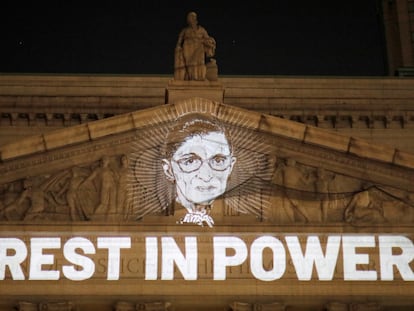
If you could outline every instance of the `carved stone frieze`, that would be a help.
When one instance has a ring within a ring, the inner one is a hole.
[[[169,184],[164,176],[153,173],[156,164],[150,164],[149,171],[139,163],[144,159],[121,154],[114,156],[104,156],[99,160],[86,165],[78,165],[53,173],[30,177],[2,185],[0,193],[0,221],[139,221],[143,216],[181,214],[180,209],[172,208],[166,213],[161,202],[163,183]],[[263,193],[254,200],[255,209],[260,212],[260,221],[282,224],[306,223],[310,224],[333,223],[345,223],[356,226],[370,224],[410,224],[414,219],[414,193],[374,184],[318,167],[309,166],[297,161],[293,158],[277,158],[270,162],[271,178],[239,185],[233,190],[228,191],[212,205],[211,213],[215,216],[237,217],[243,215],[240,211],[245,209],[245,201],[253,198],[251,193]],[[170,200],[166,205],[174,203],[170,193],[165,193]]]
[[[309,223],[332,223],[345,222],[351,225],[401,223],[412,223],[414,215],[414,195],[410,193],[369,183],[358,179],[352,178],[326,170],[322,167],[311,167],[298,163],[294,159],[278,159],[272,181],[275,185],[272,197],[272,221],[279,223],[292,223],[296,222]]]
[[[4,185],[1,195],[1,202],[0,219],[5,220],[49,220],[74,221],[120,219],[124,219],[130,210],[130,199],[128,181],[128,158],[124,155],[117,157],[109,157],[105,156],[99,161],[86,166],[76,166],[55,173],[28,178]]]
[[[328,167],[343,174],[348,174],[352,171],[352,175],[362,178],[368,181],[376,175],[377,182],[381,181],[382,184],[397,187],[403,187],[406,189],[413,189],[414,176],[412,172],[397,166],[383,165],[359,158],[355,157],[350,154],[346,156],[337,152],[312,147],[312,146],[282,139],[272,139],[272,147],[275,148],[274,153],[283,157],[293,157],[311,166],[318,166],[323,163],[324,167]],[[365,174],[368,170],[371,174]],[[395,182],[396,178],[401,181]],[[405,184],[401,183],[404,179]]]
[[[138,221],[149,215],[177,215],[177,221],[212,225],[214,217],[237,217],[243,215],[254,216],[257,220],[278,224],[311,223],[345,223],[351,225],[398,223],[410,223],[412,218],[413,177],[412,157],[395,149],[371,144],[363,141],[288,121],[258,114],[252,114],[203,98],[191,98],[149,112],[128,114],[99,122],[25,140],[21,152],[19,143],[10,144],[2,149],[0,169],[0,216],[1,220],[46,221],[121,221]],[[216,177],[225,174],[225,178],[218,178],[215,186],[207,183],[197,186],[193,180],[201,168],[206,169]],[[187,164],[185,154],[176,154],[178,147],[198,145]],[[199,145],[193,136],[204,137],[206,129],[218,136]],[[217,145],[207,159],[198,150]],[[186,188],[199,194],[183,193]],[[221,160],[225,164],[224,169],[218,167]],[[71,143],[61,143],[66,136]],[[195,133],[182,132],[191,128]],[[184,207],[188,214],[180,214]]]

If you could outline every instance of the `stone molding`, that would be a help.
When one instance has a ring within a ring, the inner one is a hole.
[[[237,126],[241,126],[273,136],[298,142],[307,146],[316,146],[332,152],[337,152],[358,158],[409,169],[414,169],[414,155],[402,151],[398,149],[377,144],[357,138],[342,135],[322,129],[255,112],[253,112],[203,99],[194,98],[175,104],[166,105],[116,116],[108,119],[92,122],[26,138],[5,145],[0,148],[0,161],[4,163],[0,169],[11,170],[6,168],[9,161],[36,154],[54,151],[72,145],[96,141],[107,137],[145,128],[161,122],[167,122],[173,120],[179,111],[195,111],[199,109],[212,112],[223,122]],[[156,116],[163,116],[164,120],[158,120]],[[242,119],[244,124],[239,124]]]
[[[283,77],[223,77],[215,85],[223,85],[225,92],[221,92],[223,103],[320,127],[333,128],[367,128],[372,129],[409,128],[414,126],[414,109],[413,104],[414,92],[413,79],[389,78],[345,78],[331,77],[327,78]],[[172,77],[164,76],[155,77],[147,76],[109,76],[89,75],[85,76],[41,75],[1,75],[0,80],[0,126],[65,126],[79,124],[133,111],[166,104],[166,88]],[[175,85],[176,90],[183,89],[183,85]],[[198,87],[205,90],[202,85]]]

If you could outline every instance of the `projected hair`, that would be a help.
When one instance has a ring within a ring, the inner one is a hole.
[[[186,141],[192,137],[199,135],[202,136],[215,132],[216,133],[223,133],[225,136],[229,145],[231,152],[231,145],[229,141],[228,136],[225,129],[218,121],[214,116],[208,114],[196,113],[189,113],[178,118],[173,126],[169,131],[166,138],[166,142],[163,154],[164,154],[165,158],[171,158],[179,147]]]

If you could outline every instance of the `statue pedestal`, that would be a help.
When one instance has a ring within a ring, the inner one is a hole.
[[[224,99],[224,87],[220,82],[216,81],[197,81],[175,80],[171,80],[168,85],[166,91],[166,103],[169,104],[175,103],[184,100],[195,97],[203,98],[222,103]]]

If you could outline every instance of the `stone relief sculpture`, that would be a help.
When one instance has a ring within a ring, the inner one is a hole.
[[[106,155],[100,160],[100,166],[96,167],[92,172],[90,176],[82,183],[85,184],[93,181],[97,181],[97,188],[99,192],[99,198],[98,205],[94,209],[94,215],[107,215],[110,213],[116,213],[116,179],[114,171],[111,169],[109,159]]]
[[[276,189],[272,196],[272,210],[279,210],[271,221],[278,223],[293,223],[297,222],[318,223],[336,223],[343,222],[353,225],[361,225],[387,223],[411,223],[414,219],[414,196],[410,193],[397,193],[395,189],[383,188],[328,171],[322,168],[311,168],[287,159],[279,159],[272,181]]]
[[[384,214],[381,202],[374,199],[370,193],[370,190],[364,190],[354,195],[348,204],[344,212],[344,218],[346,222],[353,224],[376,223],[381,223],[385,222]]]
[[[302,170],[296,165],[296,160],[289,158],[285,160],[285,163],[280,164],[277,168],[274,174],[276,177],[280,171],[284,192],[284,202],[283,207],[288,215],[292,222],[308,222],[309,220],[306,214],[303,210],[303,207],[299,200],[297,195],[290,195],[294,192],[288,190],[302,189],[304,190],[310,186],[311,181],[307,173]]]
[[[75,167],[52,176],[48,180],[50,185],[47,189],[47,191],[53,198],[55,214],[49,215],[52,219],[66,220],[69,211],[69,220],[76,221],[90,220],[91,215],[93,214],[94,200],[94,194],[95,188],[89,185],[85,185],[84,182],[91,173],[89,167]]]
[[[108,219],[106,218],[123,219],[131,212],[131,199],[128,183],[128,159],[125,154],[118,158],[103,157],[100,161],[89,166],[81,167],[74,166],[70,169],[61,171],[55,174],[30,178],[5,185],[0,193],[0,220],[23,220],[32,221],[63,220],[79,221]]]
[[[18,205],[22,204],[24,200],[29,200],[29,208],[26,212],[24,219],[27,220],[32,220],[41,217],[45,207],[45,197],[44,193],[41,188],[34,184],[31,179],[26,179],[23,184],[24,186],[24,190],[18,200]]]
[[[349,223],[355,225],[388,223],[409,224],[414,221],[414,194],[378,186],[372,186],[362,185],[360,190],[354,194],[354,195],[347,205],[344,211],[344,220]]]
[[[103,157],[90,163],[66,168],[57,172],[18,180],[0,186],[0,221],[142,221],[145,217],[173,215],[178,223],[212,226],[226,217],[240,217],[245,215],[257,220],[277,224],[297,224],[344,223],[351,226],[372,225],[387,223],[410,224],[414,221],[414,193],[378,185],[368,184],[362,180],[335,173],[324,168],[307,165],[292,157],[281,153],[272,146],[264,135],[232,124],[244,124],[244,119],[225,125],[218,120],[213,112],[198,113],[182,111],[174,119],[167,122],[155,122],[153,127],[137,131],[130,153]],[[232,118],[243,118],[236,115]]]
[[[85,179],[79,174],[79,170],[74,166],[71,170],[71,178],[70,178],[66,193],[66,200],[69,207],[69,213],[71,221],[82,220],[89,220],[90,215],[86,210],[82,203],[82,201],[79,196],[79,189],[81,185]]]
[[[217,71],[214,59],[210,59],[210,63],[206,66],[205,61],[206,57],[211,58],[215,53],[216,42],[213,38],[209,36],[206,30],[202,26],[198,25],[197,15],[194,11],[187,14],[187,20],[188,26],[180,32],[176,46],[175,53],[174,76],[174,80],[193,80],[202,81],[206,80],[207,72],[207,66]],[[213,74],[209,73],[209,80],[217,80],[217,73]]]
[[[7,220],[37,220],[47,218],[46,213],[53,208],[53,199],[48,192],[45,191],[48,185],[42,177],[40,181],[37,181],[32,178],[27,178],[19,182],[19,185],[15,184],[6,186],[8,190],[13,189],[13,191],[4,194],[3,203],[2,202],[3,207],[0,213],[0,217],[4,218]],[[51,207],[48,210],[47,207]]]
[[[117,173],[118,174],[117,191],[117,196],[116,213],[123,215],[125,220],[129,218],[130,215],[132,215],[132,205],[133,203],[131,198],[129,178],[130,174],[129,160],[126,155],[122,155],[120,159],[121,166]]]
[[[392,223],[414,223],[414,193],[403,192],[403,193],[396,194],[391,190],[387,189],[385,192],[391,196],[387,196],[383,195],[383,200],[382,205],[383,215],[387,222]]]
[[[330,216],[328,216],[331,205],[336,203],[336,199],[329,193],[334,193],[337,191],[332,191],[332,185],[336,174],[329,174],[324,168],[320,167],[316,169],[316,173],[315,188],[316,192],[321,194],[320,202],[320,206],[322,217],[322,222],[327,222]]]
[[[149,135],[148,141],[140,140],[141,149],[134,155],[105,156],[101,160],[82,167],[78,166],[53,174],[28,178],[0,186],[0,220],[43,221],[88,221],[101,220],[138,221],[147,215],[175,215],[177,222],[213,226],[217,217],[238,217],[244,215],[253,215],[261,221],[284,224],[303,223],[315,224],[322,223],[345,223],[355,226],[389,223],[408,224],[414,222],[414,194],[387,187],[372,185],[316,167],[310,167],[297,162],[291,158],[279,158],[275,161],[265,154],[267,150],[254,138],[239,134],[233,129],[224,129],[212,116],[198,115],[183,115],[171,126],[166,126],[159,134],[159,141],[153,141],[154,135]],[[257,142],[257,148],[242,149],[241,138]]]

